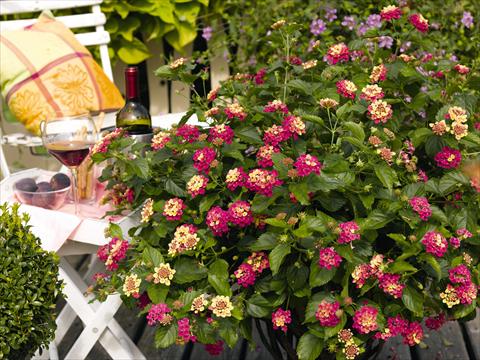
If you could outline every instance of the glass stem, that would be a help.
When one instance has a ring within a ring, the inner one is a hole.
[[[78,175],[78,171],[77,167],[73,167],[69,170],[71,170],[72,176],[72,191],[74,202],[75,215],[79,216],[79,209],[78,205],[79,203],[78,194],[77,183]]]

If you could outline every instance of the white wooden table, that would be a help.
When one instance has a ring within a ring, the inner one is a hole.
[[[30,214],[32,230],[41,239],[43,248],[50,251],[56,251],[61,258],[59,269],[59,277],[64,283],[63,292],[65,296],[66,304],[56,319],[57,327],[54,340],[47,351],[43,351],[42,355],[37,354],[34,359],[58,359],[57,347],[64,337],[78,315],[84,325],[84,329],[64,359],[85,359],[97,341],[101,344],[113,359],[145,359],[145,357],[114,318],[115,314],[122,304],[122,300],[118,294],[109,296],[105,302],[92,301],[94,298],[92,294],[85,296],[87,284],[79,274],[66,260],[63,256],[87,254],[95,254],[99,246],[106,244],[109,240],[104,237],[104,230],[107,224],[104,220],[87,219],[79,220],[75,215],[56,212],[22,204],[19,210]],[[0,202],[11,201],[12,185],[19,179],[27,177],[41,170],[31,169],[13,174],[0,183]],[[128,229],[138,222],[136,214],[121,219],[118,223],[126,234]],[[57,229],[60,222],[64,222],[63,230],[71,233],[62,239],[48,235],[49,228]],[[93,265],[87,274],[87,278],[91,276],[95,270],[95,261],[91,261]]]

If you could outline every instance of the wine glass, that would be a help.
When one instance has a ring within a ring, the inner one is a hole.
[[[97,141],[97,130],[95,124],[90,115],[88,113],[80,115],[60,117],[43,121],[40,125],[43,143],[49,153],[59,160],[61,163],[69,168],[72,174],[72,192],[74,200],[75,214],[79,216],[77,185],[78,175],[77,171],[79,166],[89,154],[90,148]]]

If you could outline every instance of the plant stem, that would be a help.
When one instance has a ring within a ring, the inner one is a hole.
[[[289,34],[287,34],[285,39],[286,55],[286,59],[287,63],[285,67],[285,77],[284,82],[283,97],[283,101],[285,104],[287,89],[287,85],[289,72],[288,70],[290,58],[290,39]]]

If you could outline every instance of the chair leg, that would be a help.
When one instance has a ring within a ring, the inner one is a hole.
[[[146,359],[122,328],[113,317],[116,312],[122,303],[119,295],[112,295],[103,303],[94,302],[90,304],[91,296],[86,298],[83,294],[87,286],[76,271],[62,258],[60,265],[60,276],[65,280],[65,292],[67,296],[67,301],[73,310],[80,318],[85,325],[84,330],[68,353],[65,359],[83,359],[86,357],[97,340],[113,358],[130,359]]]

